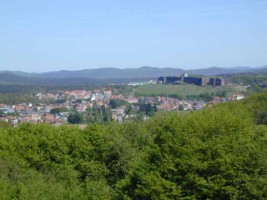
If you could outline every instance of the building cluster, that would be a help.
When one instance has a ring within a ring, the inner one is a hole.
[[[87,91],[85,90],[63,91],[55,93],[41,94],[35,95],[40,99],[52,99],[54,103],[45,103],[33,105],[32,103],[22,103],[15,105],[10,105],[0,104],[0,121],[5,121],[11,123],[16,126],[20,123],[28,122],[35,123],[62,124],[67,122],[69,114],[74,111],[82,113],[87,111],[88,108],[92,108],[94,105],[99,107],[104,106],[106,108],[110,107],[110,100],[115,99],[124,100],[128,105],[122,105],[114,109],[110,109],[111,111],[112,120],[122,123],[126,120],[136,118],[141,105],[148,104],[156,107],[157,111],[193,110],[199,110],[209,104],[214,104],[234,100],[239,100],[245,97],[239,94],[233,96],[229,98],[223,97],[213,97],[212,102],[207,102],[194,100],[179,100],[174,98],[164,97],[140,97],[136,98],[131,96],[124,96],[111,90],[102,89],[100,90]],[[61,108],[60,112],[55,113],[50,111]],[[141,119],[148,119],[148,116],[144,115]]]
[[[205,86],[209,85],[214,86],[223,86],[225,85],[224,80],[223,78],[217,77],[213,77],[195,76],[190,76],[186,73],[185,73],[180,76],[173,76],[159,77],[157,83],[160,84],[192,84],[200,86]]]

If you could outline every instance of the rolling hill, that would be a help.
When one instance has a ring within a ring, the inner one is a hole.
[[[28,73],[20,71],[2,71],[2,73],[8,73],[19,76],[23,77],[32,78],[79,78],[102,79],[131,79],[135,78],[148,79],[155,79],[160,76],[168,76],[179,75],[183,73],[196,74],[209,76],[210,75],[226,74],[245,73],[255,73],[257,72],[262,73],[267,72],[267,66],[257,68],[245,67],[238,67],[226,68],[214,67],[198,69],[193,69],[187,70],[179,68],[163,68],[151,67],[145,66],[147,67],[133,68],[127,68],[123,69],[119,68],[105,68],[89,69],[70,71],[66,70],[41,73]]]

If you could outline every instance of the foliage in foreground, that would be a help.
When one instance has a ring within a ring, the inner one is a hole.
[[[43,124],[39,125],[23,124],[17,128],[1,127],[0,133],[0,199],[243,199],[267,199],[267,128],[259,117],[261,113],[267,110],[267,92],[239,102],[233,102],[219,105],[211,108],[182,115],[175,113],[164,113],[147,122],[134,122],[121,125],[114,123],[103,125],[91,125],[83,130],[73,126],[67,126],[55,127]]]

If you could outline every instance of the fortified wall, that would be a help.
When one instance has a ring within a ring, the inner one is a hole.
[[[200,76],[202,77],[187,76],[189,75],[185,73],[186,74],[184,74],[180,76],[173,76],[159,77],[157,83],[160,84],[177,84],[181,83],[188,84],[192,84],[200,86],[204,86],[208,85],[215,86],[224,86],[225,84],[223,78],[215,77],[211,78],[207,77]]]

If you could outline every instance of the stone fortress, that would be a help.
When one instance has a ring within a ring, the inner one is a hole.
[[[223,86],[225,85],[224,80],[223,78],[217,77],[213,77],[195,76],[189,76],[187,75],[189,74],[185,73],[180,76],[173,76],[159,77],[157,83],[160,84],[192,84],[200,86],[205,86],[209,85],[214,86]]]

